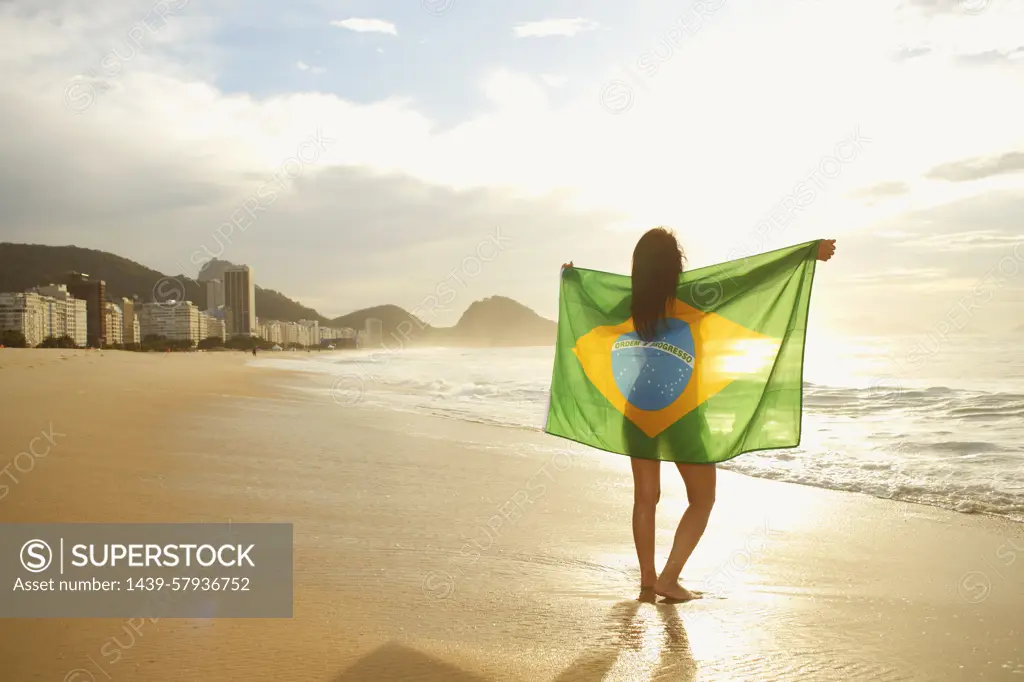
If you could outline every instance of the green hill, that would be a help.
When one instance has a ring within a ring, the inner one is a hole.
[[[373,318],[380,319],[382,324],[382,333],[385,338],[385,343],[392,347],[396,342],[392,340],[391,335],[403,343],[410,341],[414,343],[425,340],[432,333],[432,327],[402,308],[394,305],[386,304],[358,310],[331,320],[328,324],[335,327],[348,327],[360,330],[365,329],[366,319]]]
[[[507,297],[495,296],[472,303],[454,327],[432,327],[398,306],[385,305],[359,310],[331,321],[331,325],[365,329],[366,318],[376,318],[382,321],[383,346],[393,349],[408,346],[449,346],[472,347],[552,345],[555,341],[557,324],[540,316],[529,308]]]
[[[471,304],[454,327],[442,330],[435,338],[435,342],[448,343],[455,345],[490,346],[554,345],[558,324],[539,315],[531,309],[512,299],[501,296],[494,296]]]

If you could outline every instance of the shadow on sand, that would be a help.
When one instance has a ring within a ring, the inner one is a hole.
[[[692,656],[684,625],[677,606],[661,604],[644,605],[637,601],[624,601],[610,608],[606,622],[608,629],[602,640],[612,642],[579,658],[555,678],[554,682],[592,682],[604,679],[615,665],[623,651],[639,652],[643,649],[647,635],[645,624],[636,618],[641,606],[657,610],[663,625],[663,641],[657,645],[658,661],[651,676],[652,680],[666,679],[676,682],[691,682],[696,679],[697,666]],[[395,642],[391,642],[376,649],[342,672],[333,682],[395,681],[406,680],[449,682],[492,682],[491,678],[463,670],[446,662]]]

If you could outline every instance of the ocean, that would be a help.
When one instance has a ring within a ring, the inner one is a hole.
[[[993,514],[1024,522],[1024,339],[1018,337],[831,337],[810,335],[807,344],[802,444],[797,448],[744,454],[719,466],[747,475],[942,507],[960,512]],[[544,430],[554,349],[550,347],[474,349],[430,348],[265,355],[252,364],[330,376],[310,383],[309,389],[336,403],[431,414],[442,418],[487,423],[507,428]],[[551,451],[582,447],[550,436]],[[593,450],[595,466],[609,465],[612,455]]]

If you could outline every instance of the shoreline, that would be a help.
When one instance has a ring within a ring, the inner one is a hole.
[[[816,481],[800,480],[800,476],[780,477],[744,470],[742,457],[751,451],[719,464],[720,470],[759,480],[786,483],[821,490],[862,495],[872,499],[913,504],[965,515],[1009,520],[1014,523],[1024,524],[1024,505],[1019,510],[993,511],[981,505],[965,504],[962,500],[938,501],[919,491],[903,494],[886,494],[854,486],[847,482],[826,480]],[[304,395],[312,389],[319,389],[346,408],[362,406],[366,394],[363,382],[358,386],[346,379],[359,378],[358,372],[340,375],[314,370],[293,369],[269,364],[258,368],[287,373],[297,378],[295,382],[282,382],[281,386],[297,389]],[[544,437],[552,448],[568,447],[591,448],[556,436],[545,434],[542,426],[500,420],[482,415],[472,416],[460,415],[441,417],[466,424],[481,424]],[[402,406],[386,407],[376,404],[370,409],[384,409],[406,414],[425,414],[419,409],[411,409]],[[624,456],[594,448],[593,452],[599,452],[616,457]],[[277,357],[259,359],[272,363]],[[372,384],[372,378],[364,383]]]
[[[401,679],[476,680],[669,679],[1001,679],[1024,672],[1019,615],[1024,605],[1024,528],[1010,521],[724,472],[712,521],[684,576],[686,584],[711,592],[708,598],[675,607],[635,603],[637,574],[629,524],[632,494],[626,457],[574,449],[552,456],[548,435],[362,407],[349,408],[295,389],[309,376],[250,366],[246,356],[116,354],[81,356],[15,368],[0,354],[0,376],[11,389],[2,405],[15,425],[3,433],[3,453],[24,447],[40,419],[53,419],[58,443],[0,502],[4,522],[276,521],[294,523],[294,618],[287,620],[148,619],[134,634],[123,619],[3,620],[4,667],[13,680],[65,679],[70,670],[85,669],[97,680],[195,679],[210,680],[397,680]],[[658,559],[662,562],[686,499],[681,482],[665,466],[658,516]],[[116,640],[118,659],[100,651]]]

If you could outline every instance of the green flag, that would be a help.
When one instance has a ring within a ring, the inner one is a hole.
[[[615,453],[674,462],[717,463],[751,451],[792,447],[800,443],[805,332],[819,241],[815,241],[684,273],[680,278],[674,305],[654,340],[646,343],[637,336],[630,314],[631,277],[573,267],[562,270],[556,350],[545,432]]]

